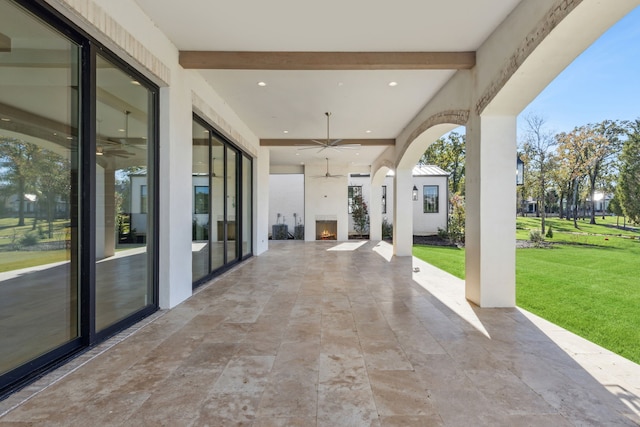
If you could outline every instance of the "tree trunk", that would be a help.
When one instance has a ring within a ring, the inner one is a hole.
[[[590,193],[591,197],[590,204],[590,224],[596,224],[595,207],[595,186],[596,184],[595,179],[595,175],[594,177],[590,177]]]
[[[563,219],[564,217],[564,210],[563,205],[564,197],[565,195],[564,190],[561,190],[559,200],[559,219]]]
[[[18,177],[18,190],[17,194],[18,200],[18,222],[17,226],[25,226],[24,217],[24,210],[25,188],[25,183],[23,177]]]
[[[578,185],[577,178],[574,183],[573,194],[573,207],[574,213],[573,218],[574,226],[577,230],[579,228],[577,223],[578,211],[577,201],[578,189]]]

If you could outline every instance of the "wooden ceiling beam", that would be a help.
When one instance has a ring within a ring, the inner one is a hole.
[[[268,52],[234,51],[180,51],[179,56],[180,65],[188,69],[231,69],[254,70],[434,70],[469,69],[475,66],[475,52]]]

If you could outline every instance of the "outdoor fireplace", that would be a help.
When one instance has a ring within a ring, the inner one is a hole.
[[[316,220],[316,240],[337,240],[337,220]]]

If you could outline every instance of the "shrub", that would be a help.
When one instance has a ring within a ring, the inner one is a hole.
[[[544,237],[541,232],[540,230],[534,229],[536,230],[531,230],[530,233],[529,237],[531,242],[537,247],[541,246],[541,245],[544,241]]]
[[[450,241],[458,245],[464,245],[465,241],[465,222],[466,218],[465,203],[464,197],[459,194],[454,194],[451,198],[452,213],[449,218],[448,231],[448,236]]]
[[[35,233],[30,231],[25,234],[20,240],[20,244],[23,246],[32,246],[36,244],[37,244],[38,240],[39,239],[37,234]]]
[[[393,225],[387,221],[387,218],[383,218],[382,227],[382,235],[383,239],[387,240],[392,239],[393,235]]]

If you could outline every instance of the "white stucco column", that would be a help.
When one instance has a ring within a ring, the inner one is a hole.
[[[161,308],[171,308],[192,295],[191,213],[192,195],[192,113],[191,92],[185,86],[185,78],[177,66],[172,72],[172,86],[160,88],[160,137],[159,172],[159,226],[160,230],[159,241],[159,304]]]
[[[368,212],[369,210],[369,232],[371,241],[378,241],[382,240],[382,207],[381,203],[382,193],[382,187],[371,182],[370,191]]]
[[[515,216],[516,116],[472,116],[469,121],[466,138],[466,298],[482,307],[515,307]]]
[[[401,169],[397,168],[395,172],[394,183],[394,201],[393,224],[393,247],[394,255],[399,256],[412,256],[413,234],[413,203],[419,203],[412,201],[412,190],[413,186],[412,179],[412,169]]]
[[[254,204],[255,208],[253,214],[256,227],[254,246],[255,250],[253,254],[258,255],[268,250],[269,221],[269,188],[270,166],[270,152],[268,147],[259,147],[258,159],[254,159]]]

